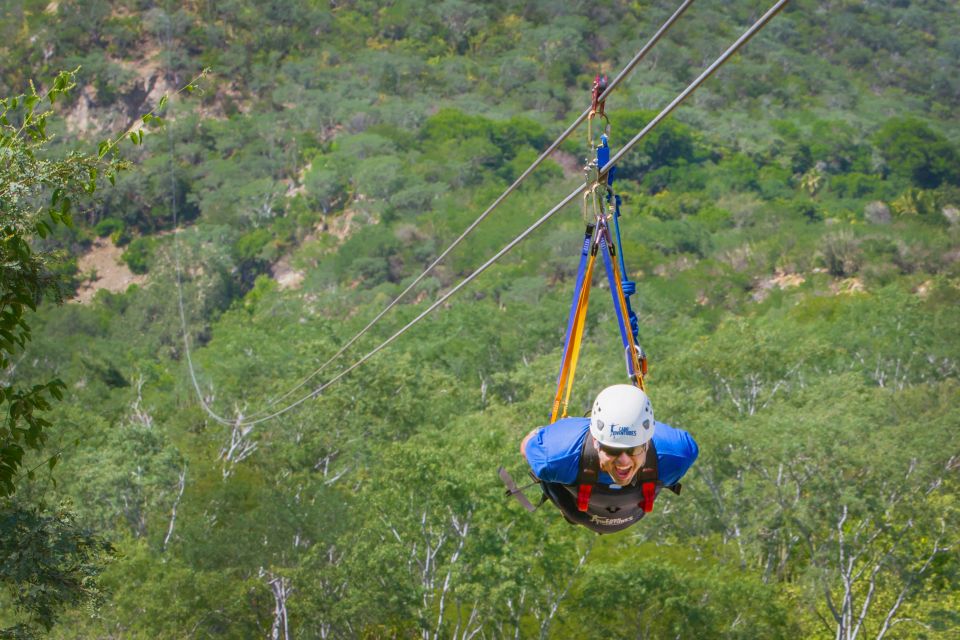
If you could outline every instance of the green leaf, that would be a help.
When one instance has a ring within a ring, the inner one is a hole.
[[[63,391],[66,387],[62,381],[57,379],[50,382],[48,386],[48,390],[51,395],[57,400],[63,400]]]
[[[167,103],[168,99],[168,95],[163,95],[160,100],[158,104],[157,111],[162,111],[165,107]]]
[[[45,222],[39,221],[36,225],[36,230],[38,234],[41,238],[46,238],[50,232],[50,228]]]
[[[109,150],[111,145],[109,141],[102,141],[98,146],[98,159],[102,158]]]
[[[58,462],[59,456],[60,455],[55,455],[51,457],[50,457],[47,462],[48,468],[52,471]]]

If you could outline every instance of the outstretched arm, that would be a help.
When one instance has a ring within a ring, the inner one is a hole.
[[[533,473],[539,480],[549,482],[572,483],[577,475],[582,440],[586,425],[580,420],[562,421],[533,429],[522,440],[520,444],[521,452]]]
[[[676,429],[663,424],[657,423],[657,437],[659,438],[656,443],[660,468],[661,481],[667,486],[675,484],[684,476],[697,459],[699,452],[699,447],[691,434],[681,429]]]
[[[531,438],[535,436],[539,428],[535,428],[524,437],[521,442],[520,447],[520,451],[524,458],[527,458],[526,450],[527,444]]]

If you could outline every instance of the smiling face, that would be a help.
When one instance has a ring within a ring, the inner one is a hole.
[[[615,450],[602,446],[594,439],[594,445],[598,450],[600,468],[613,478],[614,482],[621,486],[625,486],[629,484],[643,465],[647,448],[646,444],[629,449]]]

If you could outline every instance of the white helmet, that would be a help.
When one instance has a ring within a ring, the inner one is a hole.
[[[632,385],[618,384],[606,388],[599,393],[593,405],[590,421],[590,433],[600,444],[611,447],[631,448],[648,442],[652,437],[655,429],[654,416],[650,400],[644,391]]]

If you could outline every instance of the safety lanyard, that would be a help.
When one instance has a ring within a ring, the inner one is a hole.
[[[597,179],[584,195],[585,218],[589,204],[593,205],[593,220],[587,223],[566,331],[562,360],[551,410],[550,423],[566,416],[575,377],[586,319],[593,274],[597,253],[601,255],[607,277],[625,356],[627,373],[635,385],[645,390],[646,359],[637,344],[638,323],[627,296],[635,291],[635,283],[628,281],[624,282],[625,267],[623,261],[618,221],[620,200],[612,191],[614,168],[607,170],[605,185]],[[610,158],[607,136],[603,135],[597,150],[595,169],[603,168]],[[614,222],[615,237],[608,223],[611,218]],[[625,293],[624,284],[630,285]],[[609,206],[611,213],[604,211]]]

